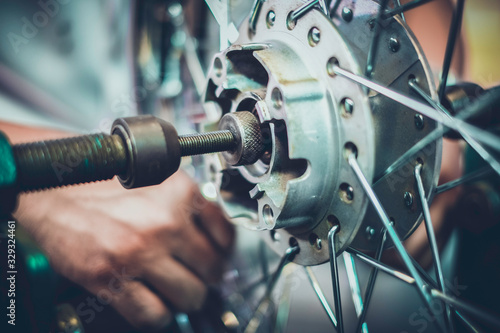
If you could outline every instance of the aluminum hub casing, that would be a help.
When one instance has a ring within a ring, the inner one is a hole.
[[[358,162],[368,180],[376,179],[394,160],[438,125],[426,119],[424,128],[415,128],[415,113],[384,97],[370,93],[356,84],[332,73],[335,65],[357,74],[364,72],[369,44],[363,46],[360,34],[371,34],[370,22],[379,5],[374,2],[344,2],[341,6],[351,5],[355,12],[351,21],[334,22],[319,9],[310,10],[295,22],[289,21],[289,14],[305,3],[299,0],[285,2],[267,1],[262,4],[253,30],[246,20],[240,28],[239,38],[231,47],[215,56],[209,74],[205,99],[207,107],[218,110],[219,117],[228,112],[251,111],[258,117],[268,150],[259,161],[251,165],[231,167],[220,154],[206,158],[207,173],[218,189],[220,202],[230,220],[256,230],[270,230],[263,236],[272,248],[282,254],[291,245],[299,244],[301,251],[293,261],[307,266],[328,261],[327,234],[333,223],[341,226],[336,241],[337,253],[350,246],[365,250],[374,250],[382,227],[346,159],[346,151],[355,146]],[[381,60],[383,70],[374,72],[374,80],[407,93],[407,76],[414,75],[428,92],[430,84],[423,57],[415,41],[401,22],[392,18],[382,32],[381,39],[398,38],[401,47],[409,48],[393,58],[397,65]],[[396,206],[388,212],[401,236],[408,236],[420,220],[419,206],[416,201],[408,208],[403,199],[405,192],[414,192],[414,178],[397,171],[381,180],[374,187],[383,202]],[[432,168],[425,168],[423,176],[427,193],[431,193],[439,170],[440,143],[429,148],[419,159]],[[401,170],[412,170],[417,158],[408,162]],[[206,130],[215,129],[217,123],[207,123]]]

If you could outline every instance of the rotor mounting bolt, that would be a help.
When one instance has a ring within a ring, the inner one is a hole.
[[[266,22],[268,27],[269,28],[273,26],[274,26],[275,22],[276,16],[275,12],[271,10],[272,11],[269,11],[266,18]]]
[[[309,43],[312,46],[316,46],[320,41],[320,31],[317,27],[313,27],[309,32],[309,37],[308,35]]]
[[[394,37],[391,37],[389,41],[389,49],[393,52],[395,53],[399,51],[400,47],[400,43],[398,39]]]
[[[404,201],[405,205],[409,208],[411,208],[413,204],[413,195],[409,192],[405,192],[404,195]]]
[[[375,229],[370,226],[368,226],[365,231],[366,232],[366,236],[368,240],[371,240],[375,234]]]
[[[420,114],[416,114],[414,118],[415,125],[418,130],[423,129],[424,125],[424,119],[422,115]]]
[[[348,22],[352,21],[353,15],[353,13],[351,9],[347,7],[344,7],[342,10],[342,18],[347,22]]]

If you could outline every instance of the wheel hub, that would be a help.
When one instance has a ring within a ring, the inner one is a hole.
[[[249,165],[231,166],[221,154],[207,158],[208,174],[219,190],[219,201],[231,220],[256,230],[269,230],[265,237],[270,246],[281,254],[288,246],[298,244],[301,250],[293,261],[306,265],[318,264],[328,260],[327,234],[333,224],[340,225],[336,246],[337,253],[350,246],[366,250],[374,249],[380,236],[381,224],[369,207],[369,202],[346,160],[346,151],[356,150],[358,162],[368,180],[372,180],[382,173],[395,159],[436,126],[426,119],[425,126],[416,126],[413,113],[396,103],[368,92],[356,84],[336,75],[333,70],[336,65],[359,75],[364,72],[369,45],[361,45],[360,34],[370,34],[370,20],[379,6],[374,2],[353,3],[346,1],[340,5],[350,6],[352,17],[334,22],[320,10],[310,9],[295,20],[291,19],[304,2],[297,0],[285,2],[269,1],[263,2],[254,25],[245,21],[240,28],[240,37],[231,47],[215,56],[209,74],[205,100],[208,105],[215,106],[221,115],[248,110],[258,118],[266,151],[258,161]],[[388,52],[394,53],[396,39],[400,51],[403,46],[409,48],[391,60],[397,62],[397,67],[380,59],[382,70],[374,73],[375,80],[404,92],[409,91],[405,85],[408,75],[414,75],[428,91],[429,82],[423,59],[415,43],[402,23],[392,19],[380,37],[389,41]],[[414,181],[412,175],[401,177],[401,170],[396,170],[400,178],[386,177],[373,186],[384,201],[401,200],[390,213],[401,236],[408,236],[418,223],[420,215],[417,202],[405,208],[403,194],[413,192]],[[427,191],[434,185],[439,165],[436,155],[441,151],[439,144],[428,149],[419,159],[433,168],[424,176]],[[411,170],[416,162],[416,158],[402,167]],[[205,126],[210,129],[218,125],[214,123]]]

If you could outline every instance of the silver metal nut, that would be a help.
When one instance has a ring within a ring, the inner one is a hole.
[[[222,154],[226,161],[233,166],[253,164],[260,158],[264,151],[264,147],[262,135],[260,129],[260,125],[256,117],[251,112],[245,111],[239,111],[226,114],[222,118],[219,123],[219,130],[230,130],[236,140],[236,146],[235,150],[223,152]]]

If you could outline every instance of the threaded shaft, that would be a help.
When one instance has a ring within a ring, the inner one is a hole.
[[[127,162],[127,154],[121,138],[117,135],[94,134],[90,135],[51,141],[38,142],[16,145],[12,147],[17,166],[18,176],[17,181],[20,191],[29,191],[109,179],[115,176],[126,172]]]
[[[216,131],[207,133],[183,135],[178,137],[181,148],[181,156],[188,156],[212,153],[231,150],[235,148],[236,144],[233,134],[228,130],[224,130],[220,131]]]

